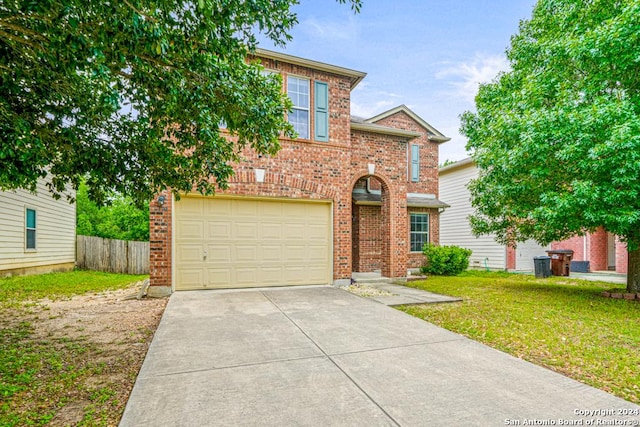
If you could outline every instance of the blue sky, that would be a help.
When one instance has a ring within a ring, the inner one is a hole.
[[[283,49],[263,41],[259,47],[366,72],[367,76],[352,93],[352,114],[364,117],[370,117],[401,104],[405,104],[434,127],[452,139],[440,147],[440,160],[459,160],[467,157],[465,150],[466,139],[459,134],[459,115],[466,110],[473,110],[478,83],[491,80],[499,71],[507,69],[507,62],[504,53],[509,44],[511,35],[517,32],[520,19],[529,19],[535,0],[364,0],[360,14],[354,14],[348,5],[341,5],[335,0],[301,0],[301,4],[294,7],[300,23],[292,31],[293,40]]]

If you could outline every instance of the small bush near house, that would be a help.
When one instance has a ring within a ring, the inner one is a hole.
[[[457,275],[468,268],[469,264],[469,258],[472,252],[471,250],[455,246],[437,246],[433,244],[426,244],[423,248],[423,252],[426,257],[426,264],[420,269],[424,273],[438,275]]]

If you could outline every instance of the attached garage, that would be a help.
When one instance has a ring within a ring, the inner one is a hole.
[[[516,260],[515,269],[518,271],[534,271],[534,265],[533,258],[539,256],[543,256],[547,255],[545,250],[550,249],[550,246],[542,246],[532,239],[518,244],[516,248]]]
[[[238,198],[186,196],[175,202],[174,211],[173,265],[175,290],[183,290],[275,286],[318,284],[328,284],[332,282],[332,204],[326,201]]]

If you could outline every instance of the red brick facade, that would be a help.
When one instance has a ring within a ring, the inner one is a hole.
[[[552,249],[568,249],[574,251],[573,260],[578,261],[589,261],[589,267],[590,271],[599,271],[614,270],[619,273],[627,273],[627,250],[626,245],[616,236],[612,236],[601,228],[592,233],[588,233],[584,236],[577,236],[563,241],[551,243]],[[616,239],[612,241],[609,239]]]
[[[412,208],[407,206],[407,193],[427,193],[437,197],[438,185],[438,144],[448,139],[436,133],[437,142],[430,141],[434,130],[415,120],[412,112],[405,107],[379,120],[354,126],[350,114],[350,91],[357,82],[358,73],[350,70],[343,72],[335,67],[283,55],[266,54],[262,61],[267,69],[281,73],[285,84],[289,74],[310,80],[310,106],[314,105],[314,80],[329,84],[329,142],[315,141],[311,130],[311,139],[281,140],[281,149],[275,157],[257,156],[250,148],[242,151],[242,161],[234,165],[235,174],[230,181],[228,189],[220,193],[247,196],[330,200],[333,206],[333,276],[335,281],[349,281],[352,271],[370,271],[380,269],[386,277],[405,277],[408,268],[420,266],[423,260],[422,254],[409,254],[409,235],[408,212],[416,210],[430,213],[430,241],[438,243],[438,209]],[[172,239],[171,235],[172,207],[170,197],[163,193],[168,199],[161,208],[155,200],[151,205],[151,286],[171,286]],[[378,206],[357,206],[351,195],[361,178],[372,177],[379,195]],[[411,183],[408,174],[408,144],[420,144],[420,182]],[[266,173],[264,183],[256,182],[254,168],[264,169]],[[375,164],[375,173],[369,174],[369,164]],[[310,129],[313,130],[313,115],[310,111]]]

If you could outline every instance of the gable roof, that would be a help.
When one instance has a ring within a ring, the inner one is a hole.
[[[350,89],[352,90],[363,80],[367,73],[346,68],[295,56],[282,53],[259,48],[255,49],[255,56],[276,60],[292,64],[310,68],[335,74],[347,77],[349,77],[351,81]]]
[[[366,120],[356,116],[351,115],[351,121],[350,126],[352,130],[356,130],[387,135],[403,137],[410,139],[413,139],[421,136],[422,134],[412,131],[389,127],[370,123]]]
[[[448,141],[452,138],[447,137],[421,118],[405,105],[403,104],[392,109],[377,115],[364,121],[370,123],[374,123],[391,116],[399,112],[403,112],[406,114],[428,131],[429,139],[430,141],[438,143],[443,143]]]

